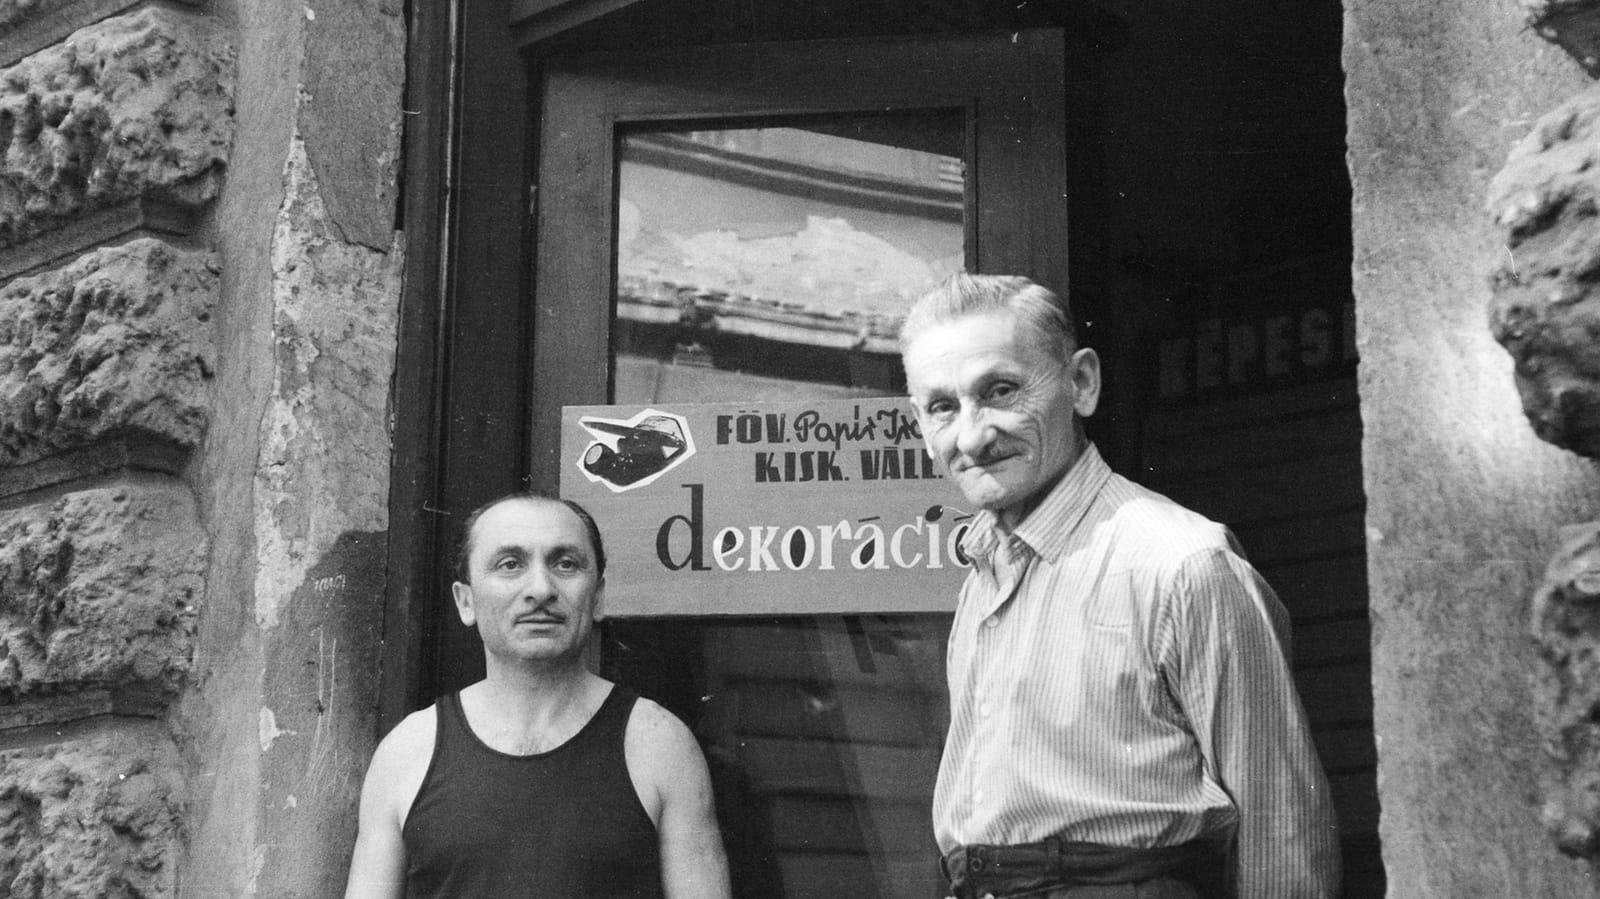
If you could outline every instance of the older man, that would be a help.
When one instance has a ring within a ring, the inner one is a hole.
[[[1100,364],[1094,350],[1078,347],[1065,301],[1026,278],[958,275],[916,303],[900,339],[909,392],[929,452],[979,512],[964,545],[975,564],[962,589],[947,654],[952,721],[936,786],[933,824],[953,890],[959,897],[1247,897],[1257,899],[1336,896],[1340,877],[1335,823],[1324,778],[1289,671],[1287,614],[1225,528],[1113,473],[1086,437],[1082,421],[1097,408]]]
[[[689,729],[663,708],[587,671],[582,654],[603,601],[605,554],[594,520],[576,503],[520,493],[495,500],[471,514],[463,530],[453,595],[462,622],[479,630],[485,652],[486,678],[403,720],[377,747],[364,784],[346,899],[490,899],[531,896],[583,899],[727,899],[730,887],[704,759]]]

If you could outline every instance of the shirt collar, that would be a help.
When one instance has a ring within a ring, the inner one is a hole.
[[[1112,473],[1092,442],[1040,503],[1014,530],[1012,536],[1024,543],[1035,553],[1053,564],[1064,552],[1072,530],[1084,517]],[[994,553],[1004,539],[996,515],[987,509],[977,514],[962,544],[963,550],[968,556],[988,568]]]

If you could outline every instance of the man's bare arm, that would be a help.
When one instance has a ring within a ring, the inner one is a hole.
[[[406,859],[402,836],[405,817],[416,795],[433,749],[435,722],[432,708],[410,715],[380,743],[369,766],[363,786],[358,816],[358,832],[353,851],[344,899],[400,899],[404,896]]]
[[[627,758],[629,771],[646,802],[646,808],[656,820],[659,841],[663,886],[667,899],[730,899],[731,893],[727,862],[715,814],[712,789],[705,759],[692,733],[680,720],[651,701],[639,700],[627,729]]]

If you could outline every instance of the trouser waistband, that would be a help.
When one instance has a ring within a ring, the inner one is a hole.
[[[1180,880],[1194,885],[1205,896],[1221,886],[1224,855],[1216,843],[1199,839],[1178,846],[1139,849],[1049,838],[1043,842],[1000,846],[976,844],[956,847],[941,859],[942,868],[957,899],[976,899],[990,893],[999,896],[1064,887],[1137,883],[1164,877]]]

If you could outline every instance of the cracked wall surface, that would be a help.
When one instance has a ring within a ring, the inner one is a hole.
[[[259,427],[262,441],[255,488],[256,530],[259,563],[255,586],[255,623],[266,635],[262,711],[272,719],[272,739],[263,743],[263,787],[269,807],[281,808],[292,823],[282,829],[257,882],[263,895],[279,895],[311,875],[288,876],[291,859],[316,858],[324,892],[338,892],[345,856],[328,857],[326,846],[350,846],[355,804],[375,722],[367,697],[375,695],[381,638],[384,542],[387,525],[388,391],[394,363],[396,311],[401,272],[398,246],[385,253],[346,239],[323,199],[320,179],[297,135],[291,142],[282,180],[286,190],[273,232],[273,384]],[[326,815],[328,808],[343,809],[344,816]]]
[[[202,621],[194,680],[181,705],[181,717],[195,738],[184,747],[196,773],[184,862],[184,896],[327,896],[341,893],[353,838],[360,781],[376,739],[389,515],[390,405],[403,261],[395,225],[405,31],[401,5],[387,0],[334,3],[240,5],[240,98],[239,134],[215,215],[224,268],[219,333],[223,346],[201,472],[208,527],[231,536],[227,547],[214,546],[209,582],[216,591]]]

